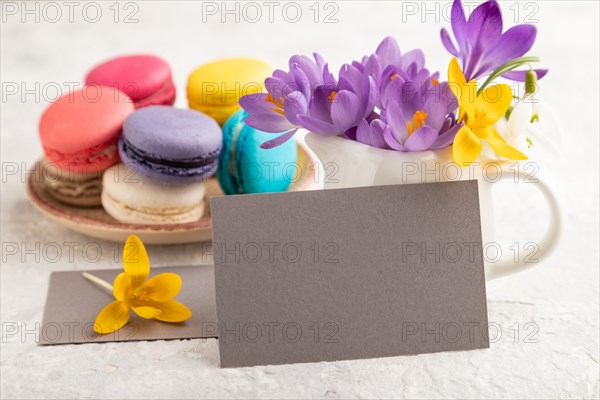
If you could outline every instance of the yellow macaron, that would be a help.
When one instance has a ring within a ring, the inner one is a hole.
[[[222,125],[226,122],[226,120],[240,108],[238,102],[242,96],[264,91],[264,80],[272,74],[274,68],[261,60],[250,58],[231,58],[219,60],[200,66],[190,74],[187,86],[187,95],[189,107],[209,115]]]

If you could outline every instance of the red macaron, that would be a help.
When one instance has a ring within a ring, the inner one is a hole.
[[[87,86],[82,89],[64,95],[46,109],[41,118],[39,125],[39,133],[43,148],[48,160],[63,170],[79,173],[92,173],[106,169],[119,161],[117,142],[120,136],[123,124],[128,115],[134,111],[133,102],[127,95],[111,87],[97,86]]]
[[[173,105],[175,101],[176,91],[172,76],[171,68],[165,61],[158,57],[151,55],[132,55],[119,57],[112,59],[100,64],[90,71],[85,79],[86,84],[92,84],[113,87],[126,93],[134,102],[135,108],[140,108],[152,105]]]

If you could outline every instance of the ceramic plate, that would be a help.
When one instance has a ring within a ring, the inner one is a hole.
[[[211,230],[212,226],[209,207],[206,207],[205,215],[199,221],[181,224],[151,225],[146,225],[122,223],[111,217],[102,207],[92,208],[80,208],[67,205],[58,201],[48,194],[42,184],[41,169],[37,163],[34,174],[29,174],[26,185],[29,198],[35,207],[45,215],[68,228],[88,236],[113,241],[124,242],[130,234],[135,234],[141,238],[144,243],[153,244],[175,244],[207,241],[211,240]],[[299,145],[297,172],[301,174],[288,191],[311,190],[320,188],[315,177],[315,168],[319,165],[311,152],[302,145]],[[223,195],[216,178],[212,178],[207,181],[207,197]]]

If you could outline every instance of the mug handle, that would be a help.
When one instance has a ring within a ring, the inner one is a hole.
[[[538,244],[537,252],[533,255],[534,259],[530,259],[526,256],[519,255],[519,259],[516,262],[513,254],[504,255],[500,260],[495,263],[491,263],[486,271],[486,275],[488,279],[496,279],[526,270],[540,263],[550,255],[557,248],[565,222],[560,200],[556,190],[554,181],[549,177],[538,171],[533,175],[522,168],[520,163],[518,163],[518,170],[508,169],[506,164],[503,165],[501,171],[501,180],[518,178],[518,182],[533,183],[543,194],[547,202],[550,213],[550,223],[546,232],[542,240]]]

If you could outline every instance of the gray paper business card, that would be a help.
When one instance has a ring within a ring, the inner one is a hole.
[[[187,266],[152,268],[150,276],[166,272],[177,273],[182,279],[182,287],[175,299],[184,304],[192,311],[192,316],[189,320],[179,323],[167,323],[152,319],[142,319],[132,312],[129,322],[122,328],[113,333],[98,335],[93,328],[96,316],[104,307],[114,300],[113,294],[84,278],[79,271],[69,271],[53,272],[50,277],[50,283],[42,323],[39,330],[39,345],[120,341],[175,339],[202,338],[217,338],[217,326],[214,286],[213,265],[202,266]],[[123,269],[118,269],[87,271],[111,284],[114,279]]]
[[[476,181],[372,187],[285,193],[215,197],[211,199],[216,296],[221,366],[227,367],[369,358],[485,348],[489,347],[489,343],[478,190]]]

